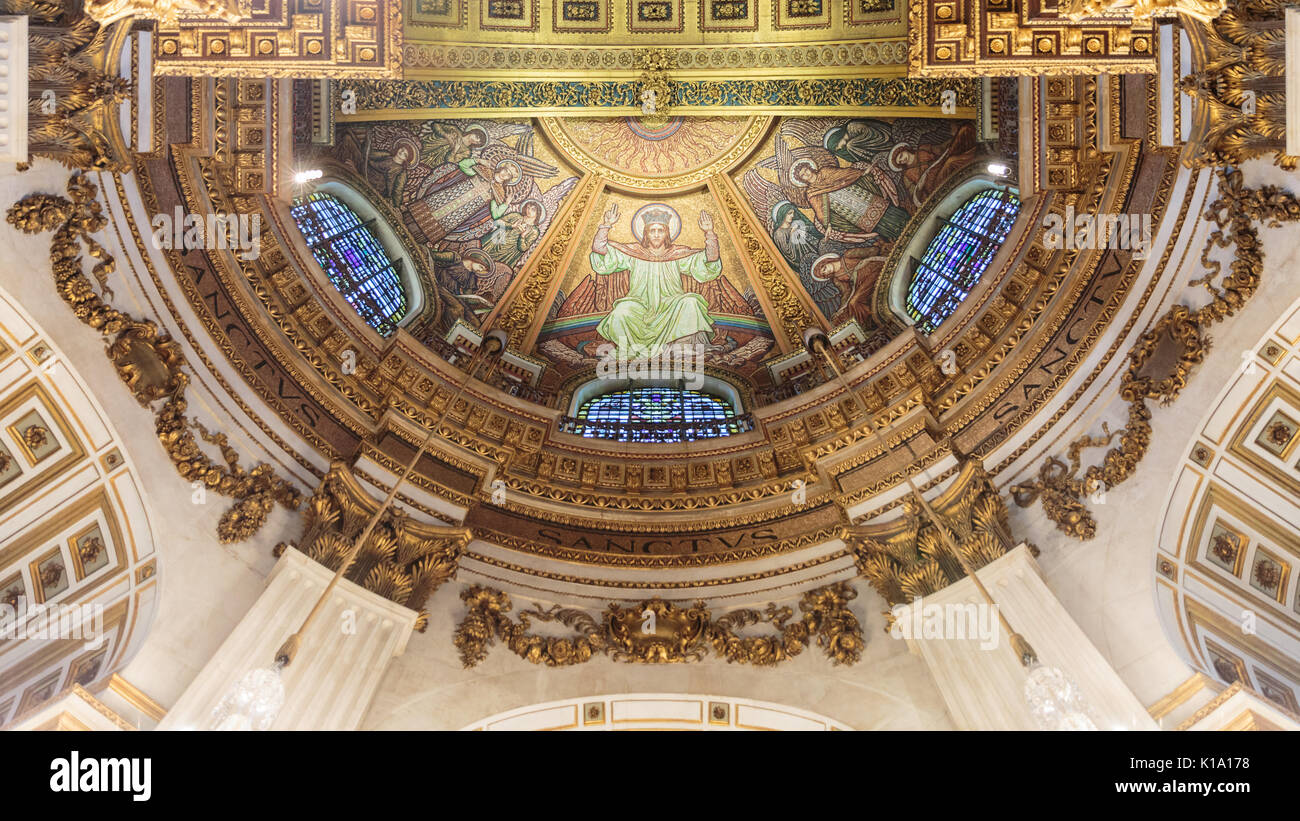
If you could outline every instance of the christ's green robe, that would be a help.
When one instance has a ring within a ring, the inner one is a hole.
[[[703,250],[663,260],[648,260],[627,252],[611,241],[605,254],[591,253],[590,263],[594,272],[600,276],[628,270],[629,287],[626,296],[615,301],[610,311],[597,328],[597,332],[616,346],[620,358],[631,360],[653,357],[671,342],[703,332],[712,335],[713,320],[707,309],[707,302],[702,295],[685,291],[682,285],[682,274],[703,283],[716,279],[722,272],[721,260],[707,261]]]

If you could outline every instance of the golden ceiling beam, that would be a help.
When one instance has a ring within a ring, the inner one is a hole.
[[[160,22],[155,39],[154,76],[278,78],[328,76],[334,79],[355,78],[400,79],[402,68],[403,25],[401,3],[369,0],[297,0],[290,2],[257,5],[236,20],[176,18]],[[105,2],[152,4],[153,0],[105,0]],[[186,0],[211,4],[223,0]],[[173,4],[180,0],[162,0]]]
[[[1072,20],[1061,15],[1058,7],[1042,0],[909,0],[909,77],[960,77],[1117,74],[1155,74],[1155,29],[1152,23],[1110,19]]]

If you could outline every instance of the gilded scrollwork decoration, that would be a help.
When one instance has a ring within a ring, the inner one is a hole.
[[[669,62],[668,53],[662,49],[653,49],[642,55],[642,64],[643,70],[640,76],[640,83],[638,98],[643,118],[651,125],[660,125],[667,121],[672,103],[672,82],[668,74]]]
[[[1119,395],[1128,405],[1127,426],[1112,434],[1107,428],[1102,437],[1083,436],[1068,448],[1069,465],[1054,457],[1047,459],[1034,479],[1011,486],[1016,503],[1024,508],[1038,501],[1059,530],[1078,539],[1091,539],[1096,533],[1096,520],[1082,500],[1098,491],[1112,488],[1130,478],[1149,447],[1152,428],[1149,400],[1169,405],[1181,394],[1191,375],[1210,347],[1209,328],[1236,313],[1256,293],[1263,270],[1263,256],[1258,233],[1258,223],[1274,226],[1300,219],[1300,198],[1275,186],[1244,187],[1241,170],[1231,166],[1218,169],[1218,198],[1207,208],[1206,217],[1218,227],[1209,237],[1200,262],[1209,273],[1197,282],[1209,292],[1211,300],[1199,309],[1175,304],[1138,340],[1128,355],[1129,364],[1121,379]],[[1117,436],[1119,442],[1107,450],[1100,462],[1082,469],[1082,449],[1107,445]],[[1230,271],[1223,276],[1221,263],[1208,255],[1216,248],[1234,248]],[[1170,363],[1161,371],[1156,363]]]
[[[628,608],[612,602],[600,617],[582,610],[557,606],[545,609],[535,606],[512,617],[512,600],[506,592],[480,586],[467,587],[460,596],[468,611],[455,630],[453,640],[465,667],[473,667],[485,660],[492,645],[497,641],[529,663],[555,667],[580,664],[602,655],[614,661],[651,664],[699,662],[711,655],[736,663],[767,667],[790,660],[815,643],[834,665],[850,665],[859,661],[865,643],[860,623],[847,604],[858,595],[852,586],[842,582],[805,592],[799,601],[800,617],[790,607],[771,604],[764,610],[744,609],[731,610],[715,618],[702,601],[685,607],[655,597]],[[533,630],[534,623],[560,624],[572,632],[568,635],[541,634]],[[774,629],[759,635],[742,635],[744,629],[763,624]]]
[[[36,234],[53,231],[50,254],[56,291],[81,322],[101,333],[107,342],[106,354],[140,405],[153,409],[155,402],[163,402],[154,412],[156,434],[182,478],[236,501],[218,520],[218,538],[224,543],[246,540],[260,529],[276,502],[292,510],[300,504],[300,492],[263,463],[246,470],[223,435],[213,436],[187,416],[186,389],[190,379],[183,369],[185,361],[179,345],[150,320],[139,320],[111,306],[101,294],[112,297],[107,278],[115,271],[115,259],[91,236],[107,225],[94,183],[81,173],[74,173],[67,185],[68,197],[44,194],[30,194],[8,209],[7,221],[23,233]],[[206,454],[196,441],[195,430],[222,450],[221,464]],[[84,272],[82,245],[96,262],[91,271],[100,292]]]

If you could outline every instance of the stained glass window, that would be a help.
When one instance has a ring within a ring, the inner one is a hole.
[[[983,274],[1006,237],[1019,212],[1019,200],[1010,190],[988,189],[975,194],[947,219],[927,247],[910,283],[907,298],[907,310],[921,332],[929,334],[954,312]]]
[[[291,213],[314,256],[332,283],[365,321],[384,336],[391,335],[407,311],[407,300],[397,268],[369,226],[342,201],[328,193],[316,192],[294,200]]]
[[[578,409],[574,432],[585,437],[644,443],[671,443],[726,436],[741,432],[741,427],[731,404],[720,398],[694,390],[671,387],[640,387],[608,393],[588,400]]]

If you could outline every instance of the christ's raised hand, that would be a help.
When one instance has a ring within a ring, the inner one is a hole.
[[[598,226],[592,242],[592,252],[603,256],[608,250],[608,233],[618,217],[619,210],[617,203],[612,203],[602,217],[602,223]]]
[[[713,222],[709,212],[701,212],[698,225],[706,234],[712,232],[713,228]]]

